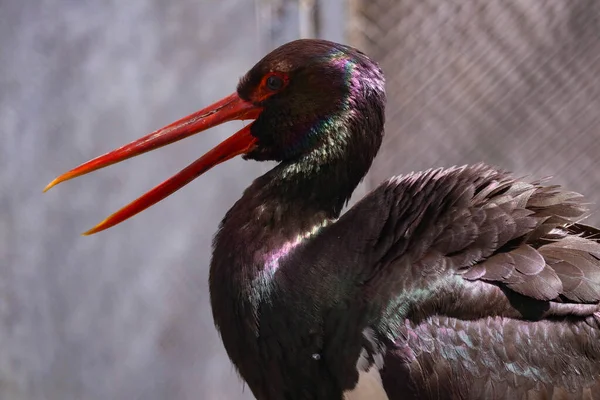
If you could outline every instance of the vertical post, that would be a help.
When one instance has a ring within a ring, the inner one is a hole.
[[[317,0],[317,19],[316,23],[317,27],[317,34],[319,38],[341,43],[347,43],[347,23],[349,14],[347,11],[349,0]]]
[[[298,11],[299,29],[299,38],[313,38],[317,37],[316,12],[316,4],[317,0],[299,0],[298,3],[299,7]]]
[[[346,18],[348,14],[346,10],[348,0],[255,0],[256,14],[256,19],[259,35],[259,46],[263,52],[267,52],[280,45],[289,41],[300,38],[320,38],[340,42],[346,42]]]

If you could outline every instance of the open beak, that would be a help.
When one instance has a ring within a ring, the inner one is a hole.
[[[59,176],[47,185],[43,192],[62,182],[91,172],[158,148],[221,124],[228,121],[237,120],[255,119],[260,115],[262,108],[243,100],[235,93],[205,108],[126,145],[89,161]],[[257,139],[250,133],[251,123],[211,150],[186,168],[110,216],[88,231],[83,234],[89,235],[109,228],[133,216],[160,201],[184,186],[214,166],[241,154],[246,154],[256,147]]]

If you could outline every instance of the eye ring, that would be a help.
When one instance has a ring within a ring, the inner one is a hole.
[[[283,87],[284,83],[283,79],[280,76],[276,75],[270,75],[266,80],[266,84],[267,88],[273,91],[277,91],[281,89]]]

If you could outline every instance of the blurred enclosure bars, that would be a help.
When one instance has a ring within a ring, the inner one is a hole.
[[[42,196],[41,189],[57,174],[190,113],[231,92],[240,76],[273,47],[301,36],[316,36],[355,45],[380,62],[387,76],[387,134],[381,152],[356,198],[392,175],[426,168],[483,161],[533,177],[555,175],[553,181],[585,194],[592,203],[590,222],[600,224],[600,0],[218,0],[132,0],[128,1],[0,0],[0,289],[0,400],[124,400],[251,399],[237,378],[213,326],[207,285],[211,240],[221,218],[254,178],[272,165],[232,160],[139,216],[105,233],[82,239],[79,233],[185,166],[236,130],[231,124],[66,184]]]

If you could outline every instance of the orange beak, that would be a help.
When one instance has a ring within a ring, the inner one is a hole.
[[[242,99],[235,93],[205,108],[152,133],[115,150],[93,159],[59,176],[47,185],[43,192],[62,182],[91,172],[158,148],[229,121],[236,120],[256,119],[260,115],[262,108]],[[109,228],[135,215],[165,198],[215,166],[238,155],[247,153],[254,149],[258,140],[250,134],[251,123],[211,150],[186,168],[110,216],[88,231],[83,235],[89,235]]]

